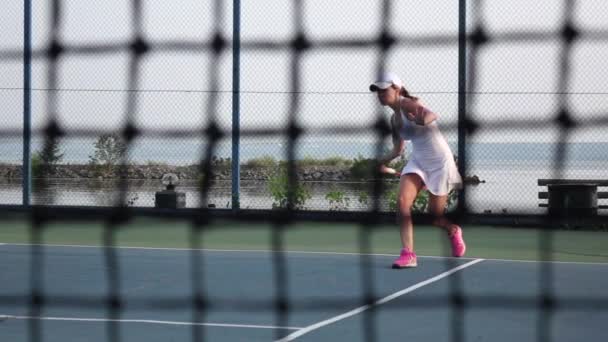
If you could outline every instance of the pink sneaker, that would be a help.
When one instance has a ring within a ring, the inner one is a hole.
[[[402,248],[399,258],[396,259],[393,263],[392,268],[394,269],[409,268],[417,267],[417,257],[415,253],[410,251],[406,248]]]
[[[449,237],[451,242],[452,250],[452,255],[455,257],[462,257],[465,253],[466,249],[466,245],[462,236],[462,230],[458,225],[454,225],[449,233]]]

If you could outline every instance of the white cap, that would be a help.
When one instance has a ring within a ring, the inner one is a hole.
[[[377,80],[376,82],[372,83],[369,87],[370,91],[374,92],[380,89],[386,89],[393,85],[397,85],[400,89],[403,85],[403,84],[400,78],[395,73],[389,72],[384,72]]]

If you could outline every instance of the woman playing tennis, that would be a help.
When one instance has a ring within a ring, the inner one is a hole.
[[[402,154],[405,147],[405,140],[410,140],[413,148],[410,160],[401,172],[398,199],[398,207],[400,218],[400,229],[402,248],[400,255],[393,263],[393,268],[408,268],[417,266],[417,259],[414,249],[411,210],[415,199],[420,191],[425,187],[430,192],[429,203],[429,209],[434,218],[433,224],[445,229],[451,242],[452,256],[459,257],[464,255],[466,248],[461,228],[448,220],[444,215],[449,193],[453,189],[459,188],[463,183],[454,161],[453,155],[446,140],[441,133],[437,124],[437,115],[424,106],[416,97],[410,95],[403,85],[402,81],[396,74],[388,72],[383,74],[377,81],[370,85],[370,91],[376,92],[379,100],[382,105],[390,107],[394,112],[391,118],[392,134],[394,147],[391,153],[380,160],[381,172],[391,174],[397,174],[396,170],[386,166],[389,162]]]

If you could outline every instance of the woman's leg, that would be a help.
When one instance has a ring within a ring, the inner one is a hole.
[[[444,229],[449,233],[454,226],[452,222],[444,216],[445,210],[447,203],[448,199],[448,195],[435,195],[429,192],[429,210],[430,214],[434,216],[433,223],[434,225]]]
[[[423,188],[424,183],[420,177],[416,174],[409,173],[402,176],[401,179],[398,198],[398,206],[400,221],[400,230],[402,246],[410,251],[414,251],[413,234],[413,226],[411,209],[418,193]]]
[[[462,229],[457,225],[453,223],[447,218],[445,216],[445,210],[448,199],[448,195],[443,195],[439,196],[429,193],[429,211],[434,217],[433,224],[446,230],[450,238],[452,249],[452,255],[458,257],[463,256],[466,250],[466,246],[462,236]]]

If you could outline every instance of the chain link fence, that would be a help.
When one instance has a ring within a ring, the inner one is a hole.
[[[106,4],[78,5],[69,1],[34,4],[34,48],[32,112],[35,133],[32,140],[33,203],[47,205],[112,206],[118,203],[139,207],[154,206],[154,193],[163,189],[160,179],[164,173],[175,172],[183,179],[179,189],[187,193],[187,206],[200,207],[201,162],[210,143],[203,133],[213,119],[224,132],[232,129],[232,31],[231,4],[190,1],[177,5],[141,2],[136,6],[119,0]],[[288,127],[292,114],[305,130],[294,152],[299,165],[297,175],[307,195],[301,209],[365,211],[371,173],[363,176],[360,171],[375,154],[376,135],[371,127],[381,109],[367,88],[378,60],[385,60],[387,68],[402,74],[407,86],[440,116],[440,125],[454,152],[458,154],[458,12],[450,1],[402,3],[392,1],[384,23],[378,21],[384,2],[355,2],[346,7],[312,1],[302,2],[304,18],[295,18],[294,6],[286,2],[242,2],[241,34],[240,126],[243,131],[274,130],[277,134],[243,135],[239,138],[241,171],[240,203],[243,208],[268,209],[279,202],[270,186],[282,164],[286,166],[288,139],[278,132]],[[601,84],[608,72],[601,62],[606,52],[604,23],[598,18],[602,4],[582,1],[570,6],[558,0],[518,6],[504,2],[473,2],[469,3],[468,116],[478,129],[466,139],[468,209],[474,213],[540,213],[537,180],[547,178],[606,179],[607,143],[604,134],[608,96]],[[0,139],[1,204],[21,204],[23,142],[22,31],[14,29],[0,49],[4,78],[0,87],[5,133]],[[232,142],[227,134],[215,144],[208,203],[221,208],[232,208],[231,182]],[[124,155],[95,156],[112,146],[95,147],[101,135],[112,133],[119,141],[126,124],[139,129]],[[298,56],[299,85],[292,87],[291,65],[295,60],[290,45],[296,34],[297,20],[313,48]],[[384,27],[396,39],[385,57],[378,51],[377,34]],[[23,16],[22,7],[5,3],[7,22],[15,28]],[[51,123],[63,132],[44,155],[46,134]],[[122,162],[126,167],[128,191],[121,201],[117,187]],[[556,121],[557,114],[566,109],[566,121],[576,123],[576,129],[564,132],[564,121]],[[391,210],[394,192],[389,190],[381,201],[385,210]],[[326,131],[327,127],[361,127],[352,132]],[[133,12],[140,12],[136,30],[131,25]],[[265,13],[273,13],[273,20],[264,20]],[[503,12],[518,20],[506,20]],[[386,140],[384,149],[390,149],[390,140]],[[61,13],[60,22],[52,14]]]

